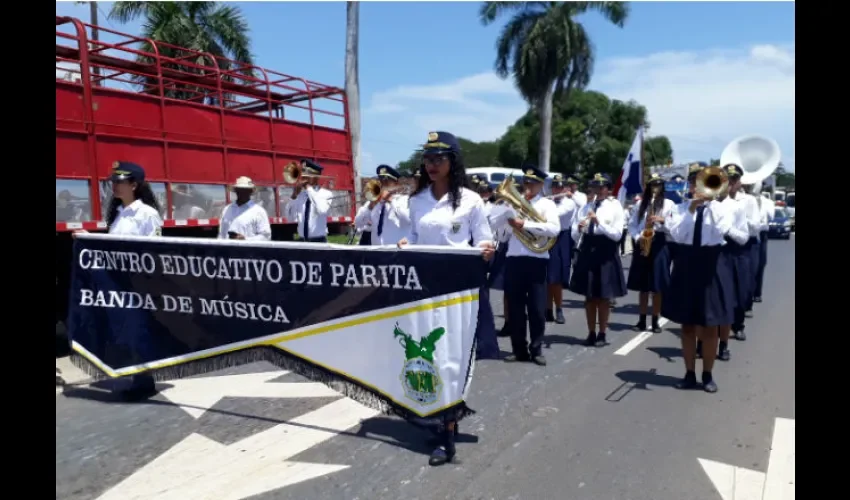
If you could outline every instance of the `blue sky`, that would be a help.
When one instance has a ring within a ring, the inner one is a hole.
[[[590,87],[621,99],[634,99],[648,107],[652,134],[666,134],[673,142],[676,162],[718,157],[724,145],[739,134],[758,133],[777,139],[786,165],[794,168],[795,28],[794,3],[682,2],[633,2],[631,15],[623,30],[606,24],[599,15],[588,15],[582,20],[594,39],[598,62]],[[447,130],[474,140],[495,139],[526,110],[509,81],[501,81],[493,74],[494,44],[500,26],[482,27],[477,18],[478,2],[363,2],[360,11],[360,66],[363,174],[370,174],[379,163],[394,164],[408,157],[432,129]],[[252,29],[253,51],[260,66],[332,85],[343,86],[345,7],[343,2],[239,2]],[[88,19],[88,6],[59,2],[56,13]],[[104,26],[131,33],[138,32],[138,24],[125,26],[100,20]],[[101,12],[109,12],[110,2],[101,2]]]

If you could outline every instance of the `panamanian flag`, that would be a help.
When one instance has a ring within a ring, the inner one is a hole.
[[[614,194],[622,206],[628,198],[643,192],[643,180],[641,158],[641,149],[643,145],[643,137],[644,131],[643,127],[639,127],[632,145],[625,160],[621,171],[614,185]]]

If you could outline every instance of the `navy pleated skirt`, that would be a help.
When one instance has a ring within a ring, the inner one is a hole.
[[[752,304],[752,296],[754,285],[754,273],[751,264],[751,240],[742,246],[727,236],[726,243],[723,247],[723,251],[727,258],[727,264],[732,275],[734,290],[734,307],[740,307],[746,309]]]
[[[619,242],[602,235],[585,235],[582,240],[582,245],[578,252],[569,285],[569,290],[577,294],[593,299],[611,299],[627,295],[626,282],[619,252]]]
[[[750,292],[748,296],[748,301],[745,309],[748,310],[752,309],[753,304],[753,300],[757,286],[757,280],[761,259],[761,243],[758,238],[753,237],[748,241],[749,249],[749,260],[751,283]]]
[[[564,287],[568,287],[570,279],[572,238],[570,229],[559,232],[555,244],[549,252],[548,268],[547,273],[547,280],[549,284],[559,284]]]
[[[650,255],[645,257],[641,254],[640,247],[636,247],[633,253],[627,283],[627,289],[640,292],[665,293],[670,283],[670,271],[671,263],[670,254],[665,233],[656,232],[651,246]]]
[[[671,321],[682,325],[715,326],[730,325],[733,321],[735,298],[735,292],[731,266],[722,246],[695,247],[679,244],[676,250],[671,274],[670,285],[662,303],[662,315]]]
[[[499,244],[495,254],[491,260],[488,281],[491,289],[504,290],[504,271],[506,258],[506,254],[508,249],[508,242],[499,243]]]
[[[372,231],[363,231],[360,236],[359,245],[364,246],[371,246],[372,240]]]

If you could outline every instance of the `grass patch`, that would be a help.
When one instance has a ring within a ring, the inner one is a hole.
[[[349,237],[348,235],[344,234],[340,235],[329,235],[328,237],[328,241],[329,243],[338,244],[347,244]]]

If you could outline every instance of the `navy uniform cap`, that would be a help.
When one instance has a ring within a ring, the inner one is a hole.
[[[562,175],[557,173],[553,175],[551,183],[552,187],[563,187],[565,184],[565,182]]]
[[[535,166],[530,164],[525,164],[522,168],[523,173],[524,177],[524,181],[529,182],[544,182],[548,175],[544,172]]]
[[[576,178],[572,176],[568,176],[565,182],[567,183],[565,184],[579,184],[579,182]]]
[[[658,184],[664,184],[664,180],[659,174],[655,173],[653,173],[652,175],[651,173],[648,183],[649,185]]]
[[[611,178],[607,175],[602,173],[596,173],[590,181],[590,185],[595,186],[602,186],[604,185],[611,186],[612,184]]]
[[[739,177],[743,176],[743,172],[742,168],[738,165],[733,163],[731,163],[724,166],[723,169],[726,173],[728,177],[732,178],[733,177]]]
[[[440,131],[429,132],[427,141],[423,146],[423,154],[435,154],[456,153],[460,152],[460,147],[456,137],[451,133]]]
[[[400,176],[399,172],[393,168],[387,165],[380,165],[377,169],[377,174],[379,178],[385,179],[398,180]]]
[[[129,162],[119,161],[114,161],[112,167],[111,180],[114,181],[133,180],[140,183],[144,181],[145,177],[145,173],[143,168],[137,164]]]
[[[486,182],[483,178],[478,175],[472,175],[470,182],[471,182],[473,186],[477,186],[481,184]]]
[[[319,175],[323,172],[323,167],[317,163],[314,162],[308,159],[302,159],[301,163],[304,173],[309,174],[315,175]]]

